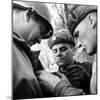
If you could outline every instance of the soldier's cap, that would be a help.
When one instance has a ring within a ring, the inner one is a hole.
[[[57,31],[56,31],[52,37],[48,40],[48,46],[52,49],[53,46],[57,44],[63,43],[67,43],[72,45],[75,46],[75,40],[74,39],[68,30],[69,29],[61,29]]]
[[[73,33],[78,24],[90,13],[93,12],[97,12],[97,6],[93,5],[70,5],[69,8],[68,12],[69,10],[68,19],[67,25],[69,30],[72,35],[73,35]]]
[[[53,34],[53,28],[50,22],[51,22],[50,13],[45,3],[36,2],[30,1],[13,1],[13,8],[17,8],[27,10],[32,9],[32,12],[34,10],[37,14],[41,21],[45,24],[45,29],[43,34],[42,32],[42,39],[46,39],[50,38]]]

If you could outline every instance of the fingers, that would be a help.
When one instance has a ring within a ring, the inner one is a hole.
[[[62,80],[64,80],[68,83],[66,84],[71,84],[67,77],[68,76],[66,76],[63,74],[59,72],[56,72],[55,75],[57,76]]]
[[[51,73],[59,77],[60,78],[64,77],[64,74],[63,74],[59,72],[53,72],[55,73]]]
[[[78,69],[75,69],[71,70],[66,73],[67,75],[71,75],[75,73],[79,74],[79,73],[82,71]]]
[[[43,79],[45,75],[45,71],[44,70],[40,70],[36,72],[36,74],[38,81],[44,80]]]
[[[37,76],[45,74],[46,74],[50,73],[44,70],[40,70],[36,72],[36,74]]]
[[[76,64],[69,66],[68,65],[67,70],[71,71],[69,70],[78,69],[84,69],[82,66],[78,65],[74,65]]]
[[[65,74],[69,77],[71,76],[75,76],[82,77],[80,76],[84,74],[84,71],[82,70],[77,70],[79,71],[75,70],[77,71],[72,70],[74,71],[70,71]]]

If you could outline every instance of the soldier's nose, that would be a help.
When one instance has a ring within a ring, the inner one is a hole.
[[[82,44],[80,40],[78,38],[76,41],[76,48],[78,48],[82,47]]]

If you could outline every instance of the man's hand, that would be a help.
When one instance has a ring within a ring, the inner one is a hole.
[[[80,88],[81,85],[84,86],[84,84],[87,85],[85,84],[89,85],[88,84],[90,77],[88,73],[84,67],[80,65],[74,64],[75,65],[71,65],[67,67],[67,72],[65,74],[68,78],[73,86],[78,87],[76,88]],[[84,83],[84,82],[85,82],[85,83]]]
[[[58,76],[52,74],[52,73],[45,71],[38,71],[37,74],[38,80],[40,81],[40,85],[46,89],[47,90],[51,92],[52,94],[54,90],[54,89],[56,86],[61,80]]]
[[[68,79],[67,76],[66,76],[63,74],[59,72],[54,72],[53,74],[57,76],[62,80],[66,81],[67,84],[71,85],[71,84]]]

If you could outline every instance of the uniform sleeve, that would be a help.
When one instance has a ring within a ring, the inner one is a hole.
[[[56,86],[54,90],[54,95],[57,96],[68,96],[77,95],[81,95],[85,94],[82,89],[78,89],[71,86],[72,85],[67,84],[65,80],[63,80],[59,82]]]
[[[42,93],[41,88],[38,81],[36,76],[35,75],[34,71],[32,69],[32,65],[29,58],[24,51],[23,52],[21,48],[21,50],[14,44],[13,43],[12,56],[12,65],[13,75],[12,73],[13,77],[13,85],[12,90],[13,88],[13,92],[12,96],[13,94],[13,98],[14,100],[17,99],[26,99],[31,98],[42,97]]]

